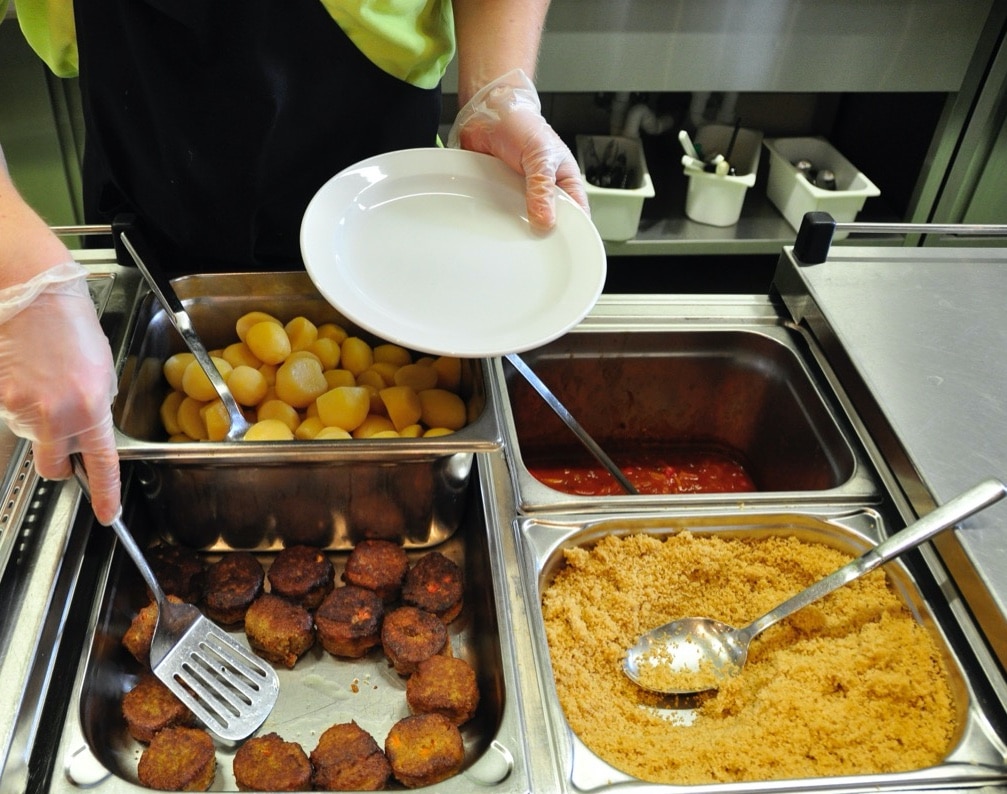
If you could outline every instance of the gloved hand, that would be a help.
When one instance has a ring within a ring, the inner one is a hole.
[[[579,168],[569,148],[541,115],[541,104],[535,87],[523,70],[516,69],[498,78],[479,90],[459,112],[449,134],[448,147],[459,147],[496,156],[525,178],[528,218],[534,225],[549,229],[556,221],[554,185],[560,188],[589,213],[588,202]]]
[[[32,440],[35,466],[41,476],[52,480],[71,477],[70,452],[82,452],[89,479],[94,512],[101,523],[109,524],[120,508],[119,463],[112,428],[111,403],[117,389],[112,355],[88,292],[85,269],[72,262],[52,267],[27,282],[0,290],[0,417],[14,434]]]

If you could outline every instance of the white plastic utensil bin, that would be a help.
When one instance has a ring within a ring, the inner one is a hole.
[[[590,135],[577,135],[576,139],[577,159],[584,180],[593,222],[603,240],[624,241],[634,237],[638,229],[644,200],[654,196],[655,192],[648,169],[640,140],[618,136]],[[626,173],[630,178],[625,187],[619,186],[604,187],[593,184],[587,178],[592,166],[606,157],[606,152],[611,157],[624,158]]]
[[[735,175],[717,175],[686,166],[684,172],[688,179],[685,207],[686,214],[691,220],[713,226],[731,226],[738,222],[747,192],[755,184],[761,152],[762,132],[740,127],[729,160],[729,165],[734,168]],[[720,154],[727,158],[734,127],[720,124],[710,124],[699,129],[695,137],[695,143],[705,161],[709,161],[713,156]]]
[[[813,211],[827,212],[838,222],[852,222],[863,207],[867,198],[880,196],[880,189],[822,137],[797,137],[789,138],[767,139],[764,144],[770,155],[767,190],[768,197],[795,230],[799,229],[805,213]],[[802,160],[810,161],[816,171],[831,170],[835,176],[836,190],[817,187],[793,165]],[[836,233],[835,240],[846,235]]]

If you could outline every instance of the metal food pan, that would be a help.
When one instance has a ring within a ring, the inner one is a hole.
[[[630,535],[645,533],[661,537],[685,530],[697,535],[743,538],[794,536],[806,541],[822,543],[855,556],[879,542],[884,520],[872,509],[854,509],[848,512],[822,510],[798,514],[746,513],[726,515],[684,511],[662,516],[633,514],[517,518],[516,527],[521,540],[523,573],[528,601],[540,607],[529,607],[534,661],[544,695],[553,755],[560,782],[557,791],[577,792],[628,791],[750,792],[953,789],[1007,783],[1007,758],[1004,741],[991,726],[1003,723],[1003,715],[987,711],[997,707],[978,695],[972,681],[985,677],[983,671],[956,649],[935,617],[933,598],[944,598],[934,586],[923,587],[919,578],[899,559],[884,567],[891,585],[919,622],[932,634],[946,661],[957,717],[957,733],[950,752],[938,766],[903,773],[707,784],[676,785],[648,783],[616,769],[585,746],[568,726],[557,696],[541,609],[542,595],[564,563],[564,549],[588,548],[609,534]],[[681,714],[668,719],[679,723]],[[813,698],[807,708],[815,708]]]
[[[523,355],[526,361],[617,464],[632,465],[635,454],[652,450],[714,450],[741,465],[754,482],[757,491],[742,493],[693,493],[673,495],[589,496],[564,493],[541,482],[532,473],[536,465],[589,465],[594,463],[567,427],[542,405],[541,399],[511,366],[501,366],[500,375],[507,386],[502,418],[507,445],[512,449],[514,485],[523,511],[619,509],[651,509],[657,504],[793,501],[870,501],[878,495],[873,476],[839,416],[805,362],[804,340],[792,329],[776,324],[749,324],[742,320],[705,326],[683,321],[662,326],[609,322],[583,326],[552,343]]]
[[[426,439],[380,439],[273,442],[169,442],[159,420],[159,407],[170,389],[161,372],[167,357],[186,348],[153,294],[138,303],[130,340],[123,363],[113,415],[120,458],[135,463],[145,496],[150,500],[159,532],[168,539],[205,549],[249,548],[266,549],[294,543],[309,543],[331,549],[347,549],[363,537],[383,537],[417,547],[439,544],[456,529],[464,509],[474,452],[500,448],[500,433],[485,361],[463,359],[461,395],[468,406],[469,424],[452,435]],[[206,274],[176,279],[174,285],[204,343],[211,349],[236,341],[235,320],[250,310],[267,311],[285,321],[302,314],[316,323],[335,322],[374,345],[380,341],[340,316],[317,292],[305,273]]]
[[[503,575],[503,565],[492,545],[480,495],[471,501],[459,531],[436,548],[462,567],[465,587],[462,614],[448,626],[452,653],[467,660],[476,670],[481,699],[475,718],[461,727],[466,752],[462,772],[436,786],[440,792],[470,792],[476,788],[497,794],[529,791],[526,753],[523,747],[520,708],[514,697],[515,681],[507,603],[499,599],[494,585]],[[143,746],[130,737],[120,711],[121,696],[132,687],[143,669],[121,645],[121,638],[135,613],[147,603],[146,588],[126,554],[117,546],[104,567],[94,599],[90,621],[56,759],[51,792],[142,792],[135,769]],[[280,698],[258,735],[275,731],[288,741],[297,741],[309,755],[322,732],[333,724],[354,720],[382,745],[391,725],[409,713],[405,698],[405,679],[393,670],[378,647],[360,660],[336,659],[317,644],[290,670],[279,666]],[[142,546],[156,537],[149,507],[143,499],[133,499],[127,513],[128,524]],[[217,747],[217,772],[211,791],[238,791],[232,769],[235,748]],[[347,553],[328,552],[335,566],[337,587]],[[274,554],[260,553],[259,558],[267,568]],[[246,642],[241,629],[231,630],[240,643]],[[426,551],[408,552],[412,563]],[[392,780],[390,789],[402,788]],[[207,554],[208,561],[221,555]]]

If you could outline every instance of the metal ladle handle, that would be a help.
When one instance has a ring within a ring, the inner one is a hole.
[[[622,471],[580,424],[572,414],[518,354],[507,354],[505,357],[535,390],[596,459],[619,483],[627,493],[635,495],[639,493]]]
[[[120,240],[145,278],[148,285],[155,294],[174,326],[210,381],[229,415],[230,427],[225,437],[228,441],[242,439],[250,426],[229,388],[214,364],[205,346],[195,330],[190,317],[164,273],[151,257],[147,250],[142,257],[125,230],[120,235]]]
[[[967,490],[890,537],[856,559],[802,591],[737,632],[750,639],[784,618],[924,542],[957,523],[1002,499],[1007,493],[1007,486],[1001,481],[991,478]]]

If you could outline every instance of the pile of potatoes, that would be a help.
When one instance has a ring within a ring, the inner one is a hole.
[[[212,360],[252,425],[244,439],[252,441],[440,436],[463,428],[468,419],[466,406],[459,394],[461,361],[449,356],[416,358],[403,346],[387,343],[372,345],[332,322],[319,325],[300,315],[285,324],[267,312],[249,311],[235,323],[238,341],[210,352]],[[208,378],[190,352],[169,356],[162,368],[171,391],[160,406],[160,418],[172,441],[222,440],[229,427],[228,415]]]

